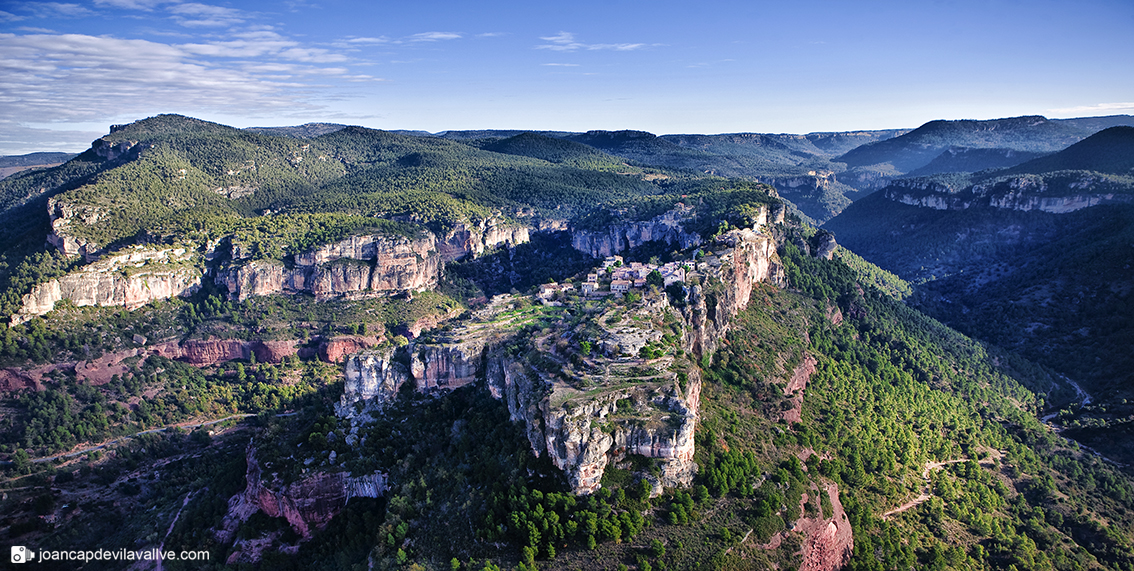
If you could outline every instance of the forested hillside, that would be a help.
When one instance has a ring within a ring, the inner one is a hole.
[[[1118,127],[1006,171],[942,174],[901,180],[851,205],[832,222],[840,247],[753,176],[703,172],[699,160],[750,168],[812,168],[856,142],[886,140],[898,131],[790,136],[656,136],[641,132],[539,133],[486,131],[433,136],[321,124],[246,131],[170,114],[115,128],[89,150],[59,167],[14,175],[0,184],[0,538],[38,550],[74,548],[206,550],[208,560],[163,562],[163,569],[719,570],[1134,570],[1134,480],[1123,462],[1130,425],[1128,357],[1134,211],[1125,143],[1131,129]],[[83,569],[121,569],[121,561],[91,561]]]

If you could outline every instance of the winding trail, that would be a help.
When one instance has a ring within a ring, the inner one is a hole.
[[[893,516],[909,510],[923,503],[933,497],[929,477],[931,471],[942,467],[946,465],[965,462],[971,460],[967,458],[958,459],[940,462],[927,462],[923,471],[922,476],[925,481],[925,485],[921,494],[912,500],[903,504],[897,508],[883,514],[882,519],[887,520]]]
[[[161,432],[174,428],[194,429],[219,423],[229,420],[247,418],[257,415],[244,413],[232,415],[223,418],[200,422],[178,423],[142,431],[129,435],[120,437],[106,442],[69,452],[50,456],[31,459],[31,463],[39,463],[51,461],[57,459],[78,456],[93,451],[102,449],[139,436],[145,434]]]
[[[145,430],[129,435],[119,437],[102,443],[55,455],[30,459],[29,463],[42,463],[64,458],[70,458],[106,448],[137,437],[144,434],[163,432],[172,428],[193,429],[212,425],[231,420],[242,420],[249,417],[259,416],[255,414],[243,413],[206,421],[176,423],[160,427]],[[296,411],[276,414],[275,417],[287,417],[297,415]],[[5,483],[25,477],[26,475],[8,479],[0,483]],[[12,465],[12,461],[0,461],[0,466]]]

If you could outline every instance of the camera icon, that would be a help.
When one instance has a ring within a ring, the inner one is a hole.
[[[35,558],[35,553],[23,546],[11,546],[11,563],[25,563]]]

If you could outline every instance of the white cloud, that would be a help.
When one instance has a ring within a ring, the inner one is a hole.
[[[412,42],[432,41],[445,40],[459,39],[462,37],[460,34],[451,32],[426,32],[424,33],[415,34],[407,39]]]
[[[20,16],[4,11],[0,11],[0,22],[12,22],[19,21],[25,19],[24,17]]]
[[[389,39],[385,37],[357,37],[344,40],[344,43],[350,45],[376,45],[389,43]]]
[[[0,34],[0,76],[6,78],[0,84],[0,121],[15,121],[25,124],[103,121],[127,113],[137,116],[166,112],[202,113],[216,111],[233,114],[240,112],[252,116],[268,113],[280,114],[320,108],[305,91],[310,87],[301,77],[312,75],[334,76],[347,71],[338,67],[320,71],[304,66],[288,68],[287,78],[272,78],[267,73],[200,59],[198,53],[184,47],[145,41],[71,34],[61,35],[26,35]]]
[[[172,3],[174,0],[94,0],[94,3],[99,6],[106,6],[129,9],[149,11],[160,5],[165,4]]]
[[[280,59],[310,63],[326,63],[346,61],[346,56],[321,48],[307,48],[273,31],[264,30],[240,33],[235,35],[235,39],[202,43],[183,44],[179,47],[192,54],[214,57],[248,58],[257,57],[275,57]]]
[[[174,16],[175,21],[182,26],[191,27],[220,27],[236,25],[244,22],[247,18],[243,11],[234,9],[198,3],[185,3],[172,5],[169,10]]]
[[[1057,109],[1049,109],[1047,113],[1062,115],[1091,114],[1098,113],[1115,113],[1123,111],[1134,111],[1134,102],[1117,102],[1113,103],[1103,103],[1092,105],[1074,107]]]
[[[569,52],[581,50],[591,51],[600,50],[629,51],[639,49],[648,45],[641,43],[597,44],[585,44],[575,40],[574,34],[562,31],[553,36],[543,37],[539,39],[549,42],[549,44],[537,45],[535,49],[545,49],[555,51],[560,51]]]

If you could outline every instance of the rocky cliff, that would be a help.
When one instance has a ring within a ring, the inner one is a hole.
[[[700,402],[701,380],[695,367],[689,368],[684,377],[666,369],[674,360],[665,358],[654,366],[654,375],[631,384],[610,382],[613,378],[590,379],[592,390],[582,393],[574,383],[564,381],[505,355],[496,355],[489,359],[486,375],[491,393],[507,403],[512,420],[524,422],[534,453],[540,455],[546,453],[555,465],[564,472],[574,493],[589,494],[598,490],[606,465],[623,460],[629,453],[655,459],[661,470],[653,482],[656,488],[689,485],[697,469],[693,461],[695,430]],[[633,372],[627,368],[612,372],[612,377],[622,377]]]
[[[96,206],[78,206],[59,201],[55,198],[49,198],[48,203],[48,212],[51,230],[45,240],[66,256],[71,257],[82,255],[86,261],[92,261],[96,259],[100,250],[99,246],[72,234],[71,227],[76,224],[94,225],[107,214],[103,208]]]
[[[704,278],[701,285],[694,285],[687,289],[686,302],[680,311],[686,328],[683,343],[687,350],[698,356],[711,354],[728,330],[731,319],[747,306],[754,283],[767,282],[782,286],[786,284],[784,269],[776,252],[776,243],[771,237],[751,229],[731,230],[720,237],[718,243],[726,248],[709,254],[698,264],[697,270]]]
[[[687,358],[668,354],[646,359],[637,355],[645,346],[659,344],[676,323],[681,328],[680,348],[695,356],[711,353],[727,331],[732,317],[746,306],[756,282],[784,283],[773,239],[750,228],[725,233],[710,247],[695,272],[703,284],[689,287],[680,312],[670,306],[668,295],[648,293],[632,306],[612,306],[608,311],[590,318],[603,337],[594,340],[603,352],[581,355],[575,348],[584,340],[577,329],[564,329],[566,321],[533,330],[525,326],[545,310],[526,307],[518,297],[500,296],[469,320],[429,341],[416,342],[408,348],[409,372],[397,362],[395,351],[367,351],[348,358],[345,394],[338,410],[347,417],[363,408],[380,409],[407,380],[420,391],[445,390],[467,385],[483,375],[493,396],[504,401],[514,422],[522,422],[534,453],[548,456],[564,473],[576,494],[597,491],[606,466],[634,454],[655,460],[661,475],[653,478],[655,487],[689,485],[697,466],[692,462],[701,388],[700,372]]]
[[[922,178],[895,180],[885,190],[884,197],[899,203],[938,210],[961,210],[979,206],[1022,211],[1038,211],[1059,214],[1071,212],[1096,205],[1134,202],[1134,196],[1113,182],[1112,177],[1095,173],[1076,173],[1071,176],[1022,175],[998,179],[964,187]]]
[[[217,272],[216,283],[228,289],[230,299],[241,301],[253,296],[305,292],[314,294],[318,301],[341,297],[355,298],[386,294],[397,291],[433,289],[437,284],[440,272],[440,257],[436,248],[436,238],[432,233],[423,232],[417,237],[391,236],[378,234],[355,236],[294,255],[291,267],[274,260],[239,261]]]
[[[693,207],[680,207],[648,220],[633,222],[621,222],[599,230],[572,229],[572,245],[575,249],[595,257],[610,256],[651,241],[661,241],[682,250],[702,243],[701,235],[683,230],[683,225],[694,213]]]
[[[11,318],[11,325],[21,324],[38,315],[42,315],[54,309],[56,303],[66,299],[78,306],[116,306],[135,309],[153,301],[192,294],[200,287],[202,274],[198,254],[184,247],[151,247],[135,246],[118,252],[61,277],[39,284],[22,298],[22,307]]]
[[[529,241],[530,228],[520,224],[510,223],[500,218],[495,217],[475,223],[465,223],[457,225],[446,233],[438,242],[438,248],[443,264],[469,256],[476,257],[488,250],[501,246],[515,246]]]
[[[409,373],[403,364],[395,360],[395,348],[365,351],[347,357],[344,374],[344,393],[336,410],[339,415],[345,417],[353,417],[363,406],[379,410],[395,397],[403,384],[410,379]],[[363,403],[356,408],[356,403]]]
[[[384,496],[387,486],[385,473],[375,473],[354,477],[344,472],[315,472],[299,480],[285,484],[280,482],[276,474],[265,475],[256,457],[256,449],[250,445],[246,453],[246,489],[230,499],[228,511],[218,535],[223,544],[231,541],[240,524],[259,511],[270,517],[282,517],[286,519],[294,531],[304,539],[310,538],[313,532],[322,528],[345,507],[351,498],[359,497],[374,498]]]

